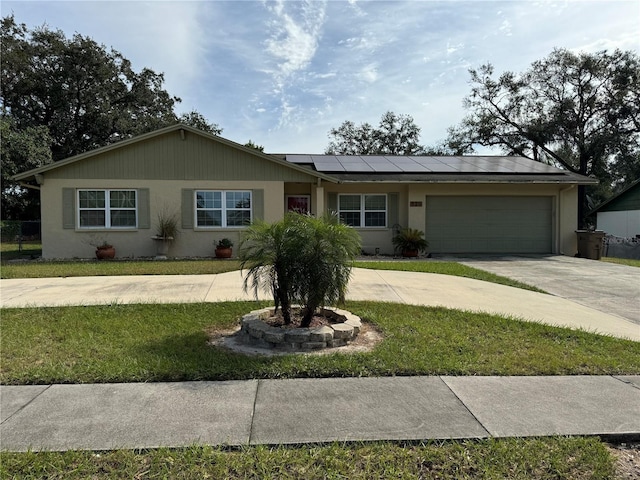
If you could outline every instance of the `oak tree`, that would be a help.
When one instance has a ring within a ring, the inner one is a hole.
[[[533,63],[529,69],[522,73],[506,72],[496,78],[493,65],[489,64],[470,70],[472,89],[464,101],[468,114],[459,125],[450,129],[448,141],[450,148],[472,152],[475,145],[498,147],[504,152],[555,165],[573,172],[600,179],[600,185],[587,191],[584,187],[579,187],[579,223],[582,227],[587,208],[587,192],[598,200],[611,193],[612,189],[625,187],[640,176],[640,61],[638,55],[630,51],[576,53],[563,49],[555,49],[548,57]]]
[[[383,115],[377,128],[365,122],[358,126],[353,121],[345,121],[340,127],[331,129],[329,135],[331,140],[325,152],[327,154],[356,155],[405,155],[420,154],[424,148],[419,144],[420,130],[410,115],[396,114],[389,111]]]

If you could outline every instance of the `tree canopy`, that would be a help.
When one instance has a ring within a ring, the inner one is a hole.
[[[452,150],[471,152],[476,145],[499,147],[505,152],[556,165],[576,173],[600,179],[600,185],[589,192],[598,201],[611,194],[613,188],[622,188],[640,177],[640,59],[631,51],[576,53],[563,49],[555,49],[547,58],[534,62],[529,69],[521,73],[506,72],[495,79],[493,66],[489,64],[470,70],[472,89],[464,101],[468,114],[459,125],[450,129],[448,143]],[[579,221],[583,219],[587,206],[585,189],[580,187]]]
[[[164,76],[148,68],[137,72],[122,54],[80,34],[67,38],[62,30],[51,30],[46,25],[29,31],[25,25],[16,23],[14,15],[2,17],[0,25],[0,38],[2,45],[2,56],[0,60],[0,99],[3,128],[12,133],[12,146],[20,142],[20,147],[9,146],[3,138],[3,160],[2,177],[3,215],[20,216],[20,201],[25,195],[7,176],[32,168],[52,159],[56,161],[143,133],[181,122],[217,135],[223,131],[218,125],[210,123],[199,113],[194,111],[177,116],[173,111],[180,100],[163,89]],[[32,139],[29,147],[38,150],[38,154],[31,158],[24,157],[25,145],[16,139],[24,137]],[[15,203],[11,210],[5,210],[4,203],[11,196]],[[51,154],[43,156],[41,149],[46,145]],[[5,157],[10,164],[4,167]],[[4,152],[9,147],[13,152]]]
[[[393,112],[389,111],[383,115],[377,128],[365,122],[358,126],[353,121],[345,121],[340,127],[331,129],[329,135],[331,140],[325,152],[327,154],[358,155],[376,154],[403,155],[420,154],[424,148],[419,144],[420,130],[411,116],[402,114],[398,115]]]
[[[11,117],[0,116],[0,137],[2,141],[2,147],[0,151],[1,179],[1,211],[2,219],[16,219],[23,215],[29,218],[37,218],[39,214],[39,197],[36,190],[20,189],[17,184],[11,180],[12,176],[22,171],[39,167],[52,162],[50,146],[52,140],[46,127],[40,126],[17,129]]]

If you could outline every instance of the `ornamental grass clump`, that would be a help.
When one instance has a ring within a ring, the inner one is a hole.
[[[272,293],[276,310],[281,309],[285,325],[291,323],[291,304],[300,304],[302,308],[301,327],[308,327],[316,311],[321,307],[335,304],[344,297],[355,258],[361,251],[360,237],[354,229],[341,223],[336,215],[326,215],[319,218],[290,211],[281,221],[270,224],[260,221],[254,223],[242,234],[238,256],[241,262],[241,268],[247,270],[244,281],[245,292],[252,288],[257,298],[258,289]]]

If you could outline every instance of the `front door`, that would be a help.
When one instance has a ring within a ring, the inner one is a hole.
[[[286,208],[288,212],[293,211],[299,213],[306,214],[310,213],[310,195],[286,195]]]

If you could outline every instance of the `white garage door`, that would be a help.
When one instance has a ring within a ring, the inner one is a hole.
[[[435,253],[552,253],[552,197],[488,196],[464,196],[460,197],[442,196],[426,196],[426,224],[425,235],[430,244],[429,251]]]

